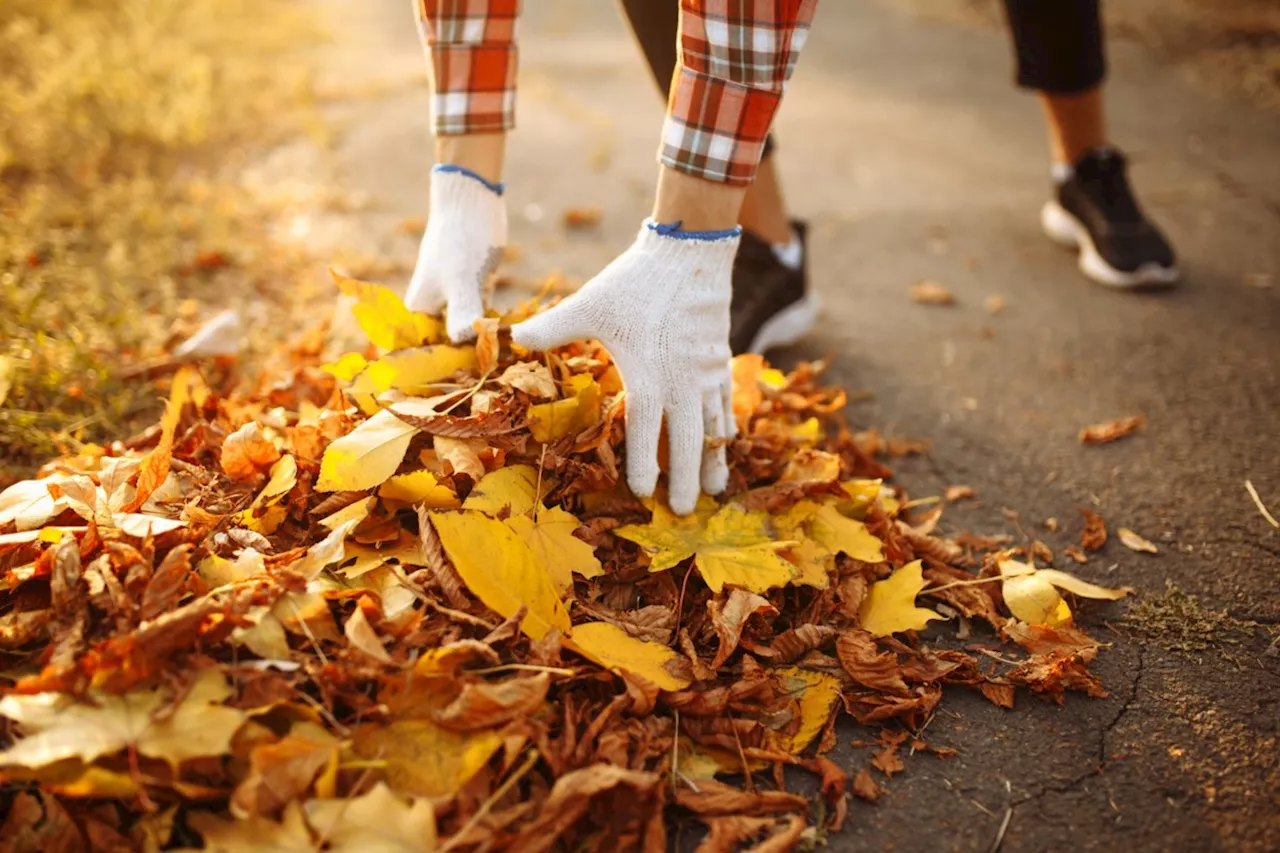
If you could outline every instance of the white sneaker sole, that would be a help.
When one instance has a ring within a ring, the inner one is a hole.
[[[1062,207],[1058,202],[1052,200],[1045,203],[1041,211],[1041,222],[1044,233],[1051,239],[1060,244],[1079,251],[1079,270],[1087,277],[1106,286],[1121,289],[1160,289],[1170,287],[1179,280],[1180,272],[1176,266],[1164,266],[1154,262],[1142,265],[1135,271],[1122,271],[1111,266],[1099,253],[1087,229],[1077,218]]]
[[[765,322],[756,333],[749,348],[748,352],[763,355],[767,350],[793,345],[811,330],[820,312],[820,300],[812,294],[808,294],[800,300],[788,306]]]

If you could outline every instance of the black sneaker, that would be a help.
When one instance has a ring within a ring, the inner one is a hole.
[[[819,307],[817,299],[807,290],[807,264],[806,223],[793,220],[792,225],[801,241],[802,257],[800,269],[792,269],[780,262],[769,244],[744,230],[734,262],[730,344],[734,354],[751,353],[762,354],[770,349],[793,344],[809,331],[816,319]]]
[[[1126,159],[1118,150],[1104,147],[1091,150],[1075,164],[1073,176],[1057,188],[1056,199],[1045,203],[1041,215],[1042,228],[1052,240],[1079,250],[1079,268],[1084,275],[1106,286],[1131,289],[1158,289],[1171,286],[1179,277],[1172,248],[1158,228],[1145,217],[1138,205],[1127,179]]]

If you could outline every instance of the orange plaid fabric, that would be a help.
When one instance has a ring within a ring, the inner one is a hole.
[[[658,158],[665,165],[705,179],[735,185],[748,185],[753,180],[773,118],[808,32],[818,0],[681,0],[679,63],[672,84]]]
[[[515,84],[517,64],[516,29],[521,0],[415,0],[420,28],[427,47],[432,86],[432,120],[434,132],[439,135],[508,131],[514,126]]]
[[[705,179],[733,185],[748,185],[753,180],[773,118],[810,26],[818,0],[681,0],[679,62],[671,87],[659,154],[662,164]],[[433,126],[437,135],[500,131],[513,128],[517,55],[515,38],[521,0],[415,0],[429,53],[433,87]]]

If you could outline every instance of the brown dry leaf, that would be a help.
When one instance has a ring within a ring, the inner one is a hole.
[[[222,469],[232,480],[241,481],[253,478],[276,462],[280,457],[280,452],[274,443],[269,440],[260,425],[254,421],[249,421],[227,437],[222,445],[220,463]]]
[[[1060,649],[1079,651],[1097,650],[1100,644],[1080,630],[1067,627],[1053,627],[1041,625],[1032,625],[1018,621],[1009,621],[1002,627],[1002,633],[1033,654],[1041,654]]]
[[[872,584],[859,611],[858,622],[862,629],[877,637],[910,630],[922,630],[930,621],[944,618],[931,610],[915,606],[915,599],[924,586],[921,561],[917,560],[894,571],[889,578]]]
[[[668,570],[691,556],[700,574],[713,592],[718,592],[728,583],[759,593],[789,583],[796,574],[795,568],[777,553],[790,543],[774,541],[768,531],[768,516],[762,512],[745,510],[731,503],[718,508],[713,500],[702,496],[695,512],[685,517],[676,516],[661,501],[654,505],[652,520],[646,525],[629,525],[615,529],[614,534],[639,544],[651,555],[650,571]]]
[[[132,500],[119,507],[119,511],[125,513],[135,513],[169,476],[175,434],[186,403],[205,385],[197,370],[186,364],[175,373],[171,386],[170,396],[160,423],[161,430],[158,444],[142,461],[138,474],[136,494]]]
[[[879,785],[875,782],[867,768],[862,768],[854,777],[852,788],[854,794],[865,801],[876,802],[883,792]]]
[[[509,367],[495,380],[498,384],[518,389],[537,399],[547,400],[557,397],[557,388],[549,369],[539,362],[529,361],[515,363]]]
[[[644,850],[662,849],[666,842],[660,821],[655,824],[647,819],[650,814],[661,810],[661,799],[657,791],[663,779],[658,774],[598,763],[568,772],[558,778],[550,793],[540,806],[536,819],[523,827],[508,849],[514,853],[540,853],[554,849],[558,840],[591,809],[598,811],[608,824],[612,814],[612,834],[615,842],[626,814],[638,815],[654,831],[654,837],[632,845],[630,849]],[[617,849],[629,849],[626,845],[619,844]]]
[[[892,652],[881,652],[870,633],[860,630],[850,630],[842,633],[837,642],[837,655],[842,667],[854,681],[874,690],[906,696],[909,692],[896,654]]]
[[[277,815],[291,802],[305,795],[321,772],[327,768],[336,768],[340,750],[340,743],[314,724],[298,724],[294,729],[302,734],[291,733],[275,743],[264,743],[254,747],[249,756],[250,772],[232,794],[230,806],[233,814],[240,818],[256,815]]]
[[[1085,427],[1079,432],[1079,440],[1084,444],[1099,444],[1111,442],[1131,435],[1140,429],[1145,423],[1145,417],[1140,415],[1114,419]]]
[[[954,304],[956,300],[952,292],[940,283],[933,280],[922,280],[911,286],[910,291],[910,297],[912,301],[921,304],[945,306]]]
[[[763,818],[740,815],[706,818],[708,834],[693,853],[735,853],[740,850],[749,853],[785,853],[794,849],[801,839],[805,828],[805,821],[797,815],[784,818]],[[755,841],[750,847],[743,846]]]
[[[736,650],[743,630],[747,621],[752,615],[759,614],[768,617],[777,615],[778,611],[768,600],[758,595],[737,588],[729,590],[727,595],[721,594],[707,601],[707,608],[711,623],[720,641],[716,654],[710,665],[712,669],[718,669]]]
[[[1107,531],[1104,519],[1096,512],[1087,508],[1079,508],[1079,512],[1085,519],[1085,525],[1081,539],[1081,544],[1085,551],[1091,552],[1100,550],[1105,544],[1107,540]]]
[[[381,771],[390,789],[403,796],[452,797],[484,766],[503,743],[502,735],[494,730],[454,732],[426,719],[403,719],[384,724],[369,724],[357,728],[352,735],[353,749],[363,759],[385,762]]]
[[[1160,551],[1155,544],[1141,536],[1132,530],[1121,526],[1117,531],[1119,539],[1124,546],[1132,551],[1152,554],[1156,554]]]
[[[1063,704],[1065,690],[1076,690],[1097,698],[1104,698],[1108,695],[1095,676],[1087,671],[1086,664],[1094,657],[1094,650],[1076,651],[1061,649],[1042,655],[1035,655],[1025,663],[1006,674],[1005,678],[1011,682],[1028,685],[1034,692],[1045,695],[1058,704]]]
[[[700,816],[712,816],[746,814],[755,816],[791,812],[804,812],[808,806],[808,799],[782,791],[760,791],[750,792],[713,780],[703,780],[698,783],[698,791],[680,785],[676,790],[676,800],[679,805]]]
[[[604,213],[600,208],[592,206],[581,206],[567,209],[564,214],[563,221],[566,228],[573,230],[582,230],[598,226]]]
[[[544,703],[550,684],[550,675],[544,672],[528,677],[511,678],[497,683],[471,682],[464,685],[460,693],[445,707],[431,713],[431,719],[442,727],[455,731],[466,732],[495,728],[517,719],[533,715]]]
[[[1013,686],[1008,684],[1001,684],[985,681],[978,685],[980,693],[991,702],[999,707],[1013,710],[1015,702],[1015,691]]]
[[[486,449],[487,445],[483,439],[473,438],[451,438],[437,435],[434,439],[434,448],[439,458],[450,465],[454,473],[466,475],[477,482],[486,475],[485,463],[479,458],[479,453]]]
[[[417,799],[406,802],[394,793],[382,782],[361,796],[353,799],[329,799],[308,801],[305,806],[307,820],[319,836],[327,841],[327,850],[331,853],[429,853],[436,848],[436,823],[434,809],[427,799]]]
[[[976,494],[975,490],[971,487],[967,485],[954,485],[948,487],[945,492],[945,500],[949,503],[955,503],[961,500],[974,498]]]

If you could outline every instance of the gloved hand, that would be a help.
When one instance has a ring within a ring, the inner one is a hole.
[[[436,165],[431,177],[429,218],[421,244],[417,263],[405,299],[406,306],[412,310],[435,314],[447,307],[446,327],[450,339],[457,343],[475,338],[473,322],[483,317],[492,275],[507,243],[507,219],[501,184],[491,184],[474,173],[456,166]]]
[[[667,424],[669,452],[669,500],[672,511],[682,515],[694,511],[700,487],[714,495],[727,486],[728,472],[723,441],[709,448],[706,440],[727,439],[733,435],[729,335],[732,267],[741,232],[686,232],[645,221],[634,244],[579,290],[560,304],[513,327],[512,339],[522,347],[542,350],[589,338],[599,340],[614,358],[626,390],[627,479],[633,493],[644,498],[653,494],[658,476],[658,445],[664,412]]]

